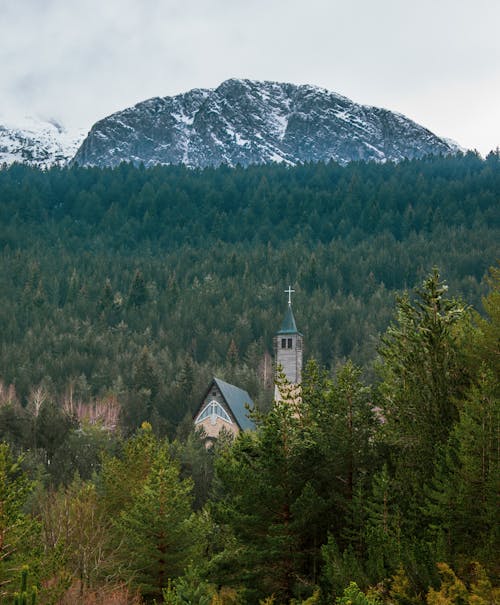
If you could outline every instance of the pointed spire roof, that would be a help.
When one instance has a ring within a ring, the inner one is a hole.
[[[280,329],[277,334],[300,334],[297,328],[292,308],[291,304],[289,303],[288,307],[286,312]]]

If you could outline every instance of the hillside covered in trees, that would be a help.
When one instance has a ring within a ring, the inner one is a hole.
[[[182,604],[383,605],[494,605],[498,600],[498,526],[500,378],[500,271],[492,270],[485,319],[448,295],[436,271],[425,279],[413,302],[405,295],[398,300],[393,320],[382,338],[376,384],[363,382],[360,369],[348,360],[334,376],[311,359],[303,376],[301,399],[286,398],[286,384],[279,383],[284,399],[266,414],[256,413],[257,430],[240,434],[236,439],[222,436],[213,448],[206,449],[201,435],[191,432],[172,441],[158,436],[146,422],[128,438],[97,418],[82,419],[57,410],[55,404],[41,395],[23,411],[12,394],[2,393],[2,429],[8,441],[0,444],[0,591],[2,602],[113,604],[120,605],[146,603]],[[6,422],[16,417],[28,441],[23,448],[18,434],[5,434]]]
[[[54,169],[44,172],[17,164],[0,172],[0,377],[6,385],[12,384],[24,404],[39,385],[52,394],[86,400],[112,396],[127,404],[130,429],[143,419],[162,421],[170,434],[195,403],[214,372],[241,383],[259,402],[269,400],[257,377],[262,355],[270,349],[284,309],[283,289],[291,282],[297,291],[294,306],[301,331],[306,335],[306,355],[331,368],[351,357],[369,376],[379,336],[389,324],[395,293],[414,286],[437,265],[455,294],[479,309],[485,274],[498,258],[499,225],[500,157],[492,153],[485,161],[471,153],[461,156],[390,164],[308,165],[292,168],[276,165],[244,169],[190,170],[183,167],[160,167],[145,171],[125,164],[116,169]],[[136,396],[143,389],[151,390],[150,398]]]
[[[13,604],[16,591],[43,604],[148,602],[208,604],[297,604],[492,605],[498,597],[498,473],[500,278],[498,267],[500,155],[493,152],[485,161],[471,153],[462,156],[383,164],[276,166],[190,170],[181,167],[38,170],[18,165],[0,170],[0,600]],[[256,399],[258,431],[218,442],[210,451],[192,430],[191,414],[213,374],[246,388]],[[272,389],[260,369],[285,308],[284,287],[290,282],[298,292],[293,306],[309,360],[303,379],[302,400],[271,407]]]

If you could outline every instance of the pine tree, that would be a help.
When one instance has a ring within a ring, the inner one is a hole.
[[[105,314],[109,312],[112,306],[114,297],[111,282],[109,278],[107,278],[101,295],[98,302],[97,309],[99,313],[103,313]]]
[[[64,411],[56,402],[47,397],[42,403],[39,410],[34,431],[35,442],[38,448],[42,448],[45,453],[45,462],[50,471],[50,465],[56,453],[68,437],[70,432],[76,425],[76,419],[72,416]]]
[[[142,593],[149,598],[161,596],[162,590],[167,584],[168,579],[181,575],[186,565],[203,545],[196,521],[191,509],[192,481],[179,479],[179,468],[170,456],[168,444],[162,444],[157,452],[152,462],[151,468],[142,486],[133,496],[129,505],[121,513],[116,523],[123,540],[123,555]]]
[[[349,360],[338,372],[334,381],[313,362],[309,363],[303,375],[301,412],[308,439],[316,445],[310,454],[313,471],[311,480],[317,492],[327,504],[326,509],[321,516],[323,520],[321,534],[325,540],[328,531],[332,532],[343,549],[350,544],[361,557],[363,549],[361,533],[364,525],[363,512],[359,498],[368,492],[370,473],[375,466],[376,458],[373,445],[377,424],[371,401],[371,390],[361,382],[361,371]]]
[[[118,514],[123,510],[130,507],[132,500],[141,490],[144,482],[149,474],[153,461],[156,457],[159,446],[158,439],[154,436],[150,423],[144,422],[136,432],[134,436],[127,440],[123,446],[123,450],[120,456],[103,455],[102,469],[99,478],[99,484],[102,492],[101,505],[108,515]],[[125,483],[128,489],[122,488]]]
[[[129,291],[127,303],[129,307],[141,307],[146,303],[148,298],[148,294],[145,281],[141,272],[138,268],[134,275],[134,277]]]
[[[342,596],[337,597],[336,601],[336,605],[379,605],[380,601],[377,597],[373,596],[369,596],[362,592],[356,583],[357,582],[350,582],[349,586],[345,588],[344,592]]]
[[[321,502],[309,481],[311,477],[312,443],[304,434],[301,428],[302,422],[297,413],[297,401],[292,394],[290,399],[282,398],[260,422],[257,433],[241,433],[234,443],[220,451],[216,459],[218,497],[213,509],[216,520],[229,526],[236,539],[214,562],[215,572],[222,584],[237,586],[243,584],[246,588],[245,598],[252,604],[267,594],[274,593],[279,601],[288,602],[291,598],[310,593],[307,582],[301,583],[300,578],[313,576],[316,558],[320,549],[319,535],[314,549],[310,547],[314,542],[314,526]],[[288,389],[282,388],[282,397]]]
[[[386,465],[373,477],[372,486],[372,493],[366,504],[367,519],[366,526],[367,561],[366,565],[368,574],[373,583],[383,580],[396,570],[397,566],[401,561],[402,540],[400,522],[400,514],[395,500],[392,482]]]
[[[500,536],[497,520],[498,494],[500,490],[500,459],[498,445],[500,441],[500,401],[496,395],[498,386],[491,370],[483,367],[483,372],[477,384],[471,387],[468,395],[462,404],[459,421],[454,427],[447,447],[441,457],[441,463],[435,475],[432,488],[428,490],[428,502],[424,510],[430,519],[437,540],[444,533],[444,552],[453,561],[473,557],[485,562],[491,561],[500,548]]]
[[[490,287],[490,292],[482,299],[485,315],[484,317],[475,312],[474,318],[477,329],[473,332],[471,346],[469,351],[479,370],[484,363],[492,372],[498,386],[497,396],[500,397],[500,267],[492,267],[490,271],[487,281]]]
[[[456,401],[464,393],[469,380],[466,363],[460,351],[463,328],[467,319],[467,311],[462,303],[446,298],[447,286],[440,281],[438,271],[434,270],[417,292],[417,299],[412,303],[407,295],[400,298],[397,305],[397,321],[390,326],[382,340],[380,351],[384,364],[381,368],[382,380],[379,393],[384,421],[385,441],[392,449],[394,465],[396,469],[395,486],[403,499],[402,504],[406,506],[406,522],[418,522],[418,507],[423,504],[424,486],[432,477],[437,448],[445,444],[458,416]]]

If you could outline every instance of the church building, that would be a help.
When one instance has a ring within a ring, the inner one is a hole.
[[[214,377],[211,382],[194,417],[195,428],[203,428],[208,441],[213,441],[218,437],[219,433],[223,430],[236,436],[240,431],[255,430],[255,425],[247,413],[255,406],[250,396],[245,390]],[[280,329],[274,337],[274,347],[276,371],[280,370],[287,382],[287,395],[300,402],[300,387],[303,363],[303,335],[298,331],[292,308],[291,296],[294,291],[290,286],[285,292],[288,296],[288,305]],[[285,393],[275,385],[275,401],[279,402]]]
[[[248,415],[248,411],[254,407],[253,402],[247,391],[214,377],[207,390],[200,406],[194,417],[195,428],[203,428],[207,439],[214,440],[222,430],[235,435],[244,430],[255,430],[255,425]]]

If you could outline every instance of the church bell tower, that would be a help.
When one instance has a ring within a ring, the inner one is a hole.
[[[292,307],[291,294],[295,291],[290,287],[284,292],[288,294],[288,306],[280,329],[277,333],[274,339],[274,347],[276,368],[281,368],[288,382],[292,385],[299,385],[301,381],[302,368],[303,362],[303,336],[297,329]],[[281,399],[277,386],[275,392],[275,400]]]

